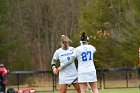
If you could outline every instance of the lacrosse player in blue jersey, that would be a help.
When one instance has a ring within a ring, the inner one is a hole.
[[[69,67],[69,65],[73,63],[73,59],[74,61],[76,57],[78,61],[78,82],[80,86],[81,93],[86,93],[87,84],[88,82],[91,88],[93,93],[99,93],[97,86],[97,82],[96,71],[95,66],[93,60],[93,54],[94,54],[96,50],[94,46],[90,45],[88,45],[89,38],[87,36],[85,32],[83,32],[80,39],[81,45],[79,46],[75,49],[73,54],[72,55],[70,60],[64,65],[59,67],[58,70],[58,71],[62,71]]]
[[[57,49],[54,54],[52,60],[51,64],[52,66],[53,72],[54,74],[58,74],[58,72],[56,68],[56,63],[58,59],[60,62],[60,66],[62,66],[66,64],[71,58],[71,56],[74,52],[74,49],[76,49],[70,46],[69,47],[70,38],[69,40],[68,36],[64,35],[62,35],[61,40],[61,48]],[[75,66],[74,61],[70,66],[63,70],[59,72],[59,79],[60,89],[60,93],[66,93],[67,87],[69,83],[70,85],[73,81],[73,86],[74,86],[77,92],[77,93],[81,93],[80,90],[79,83],[78,85],[77,81],[74,81],[78,76],[77,70]]]

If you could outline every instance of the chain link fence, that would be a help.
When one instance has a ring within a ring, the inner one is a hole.
[[[10,88],[14,88],[16,90],[24,90],[26,89],[33,88],[38,92],[46,92],[46,91],[50,92],[48,91],[53,92],[54,90],[54,76],[52,72],[50,71],[11,71],[8,76],[8,78],[7,76],[9,83],[8,81],[7,89]]]
[[[34,88],[35,89],[39,92],[48,92],[46,91],[54,92],[55,90],[59,90],[58,77],[58,75],[53,75],[52,71],[12,71],[8,76],[9,84],[8,82],[7,88],[13,88],[17,90],[21,90],[30,88]],[[117,88],[139,88],[140,84],[140,80],[139,75],[140,75],[139,70],[138,68],[111,68],[109,69],[97,69],[98,87],[98,88],[102,89]],[[75,87],[72,86],[68,87],[68,90],[75,89],[73,88]]]
[[[112,88],[138,88],[140,83],[139,77],[138,68],[112,68],[108,69],[99,69],[97,70],[98,82],[99,88],[105,88],[103,89]]]

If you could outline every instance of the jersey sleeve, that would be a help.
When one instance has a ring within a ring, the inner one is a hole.
[[[93,50],[93,53],[96,52],[96,48],[95,47],[91,45]]]
[[[76,49],[75,47],[74,52],[72,55],[73,57],[77,57],[77,47]]]
[[[81,52],[80,53],[80,48],[78,46],[77,49],[76,47],[72,56],[76,57],[80,56]]]
[[[56,50],[53,56],[53,59],[58,60],[59,59],[58,52],[57,50]]]
[[[71,50],[74,52],[76,48],[72,47],[71,46]]]
[[[96,48],[94,47],[93,46],[93,51],[96,52]]]

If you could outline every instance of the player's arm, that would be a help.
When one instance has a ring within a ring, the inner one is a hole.
[[[59,67],[58,69],[59,71],[65,68],[74,62],[74,61],[76,57],[72,56],[68,62],[64,65]]]
[[[57,60],[53,59],[52,58],[51,65],[52,69],[56,68],[56,64]]]
[[[51,63],[52,69],[54,74],[58,74],[58,70],[56,68],[56,64],[57,60],[53,59],[52,59]]]

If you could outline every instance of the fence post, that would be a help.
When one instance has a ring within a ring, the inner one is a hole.
[[[52,72],[53,82],[53,93],[55,91],[55,87],[54,78],[54,74]]]
[[[17,74],[17,88],[19,91],[19,74]]]
[[[140,67],[139,66],[137,71],[138,73],[138,78],[140,81]]]
[[[125,67],[126,71],[126,86],[128,89],[128,69],[126,68]]]
[[[100,81],[100,85],[101,89],[104,89],[104,75],[103,68],[101,68],[101,74]]]
[[[56,85],[57,87],[56,82],[56,74],[55,76],[52,72],[53,76],[53,91],[57,90]]]
[[[103,68],[102,72],[103,70],[103,75],[102,73],[103,77],[102,75],[103,79],[103,89],[105,89],[105,70]]]
[[[100,87],[102,90],[102,76],[100,76]]]
[[[55,90],[57,90],[57,75],[53,76],[55,77]]]

